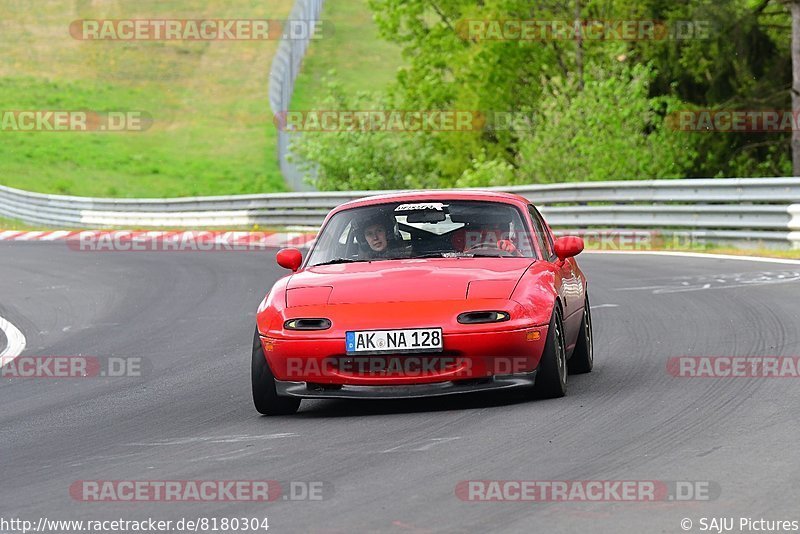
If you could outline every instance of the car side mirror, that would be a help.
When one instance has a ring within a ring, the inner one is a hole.
[[[302,262],[302,255],[301,251],[295,248],[287,248],[279,251],[276,256],[277,263],[282,267],[296,272],[299,268]]]
[[[560,261],[579,255],[584,249],[584,242],[582,238],[575,236],[564,236],[555,240],[554,245],[554,250]]]

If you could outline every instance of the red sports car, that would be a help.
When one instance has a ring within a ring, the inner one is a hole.
[[[259,307],[252,356],[252,391],[256,410],[265,415],[296,413],[302,398],[398,398],[434,396],[524,387],[537,396],[560,397],[566,393],[567,374],[591,372],[593,364],[592,327],[586,280],[574,257],[583,250],[583,240],[569,236],[556,239],[536,208],[523,197],[506,193],[470,191],[420,191],[376,196],[349,202],[331,211],[305,261],[297,248],[278,251],[277,263],[293,272],[276,283]]]

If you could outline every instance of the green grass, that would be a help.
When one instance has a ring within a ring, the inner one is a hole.
[[[21,231],[27,231],[44,230],[45,228],[38,227],[29,225],[23,222],[17,220],[0,217],[0,231],[12,230]]]
[[[678,248],[668,249],[675,251],[685,251],[712,254],[747,256],[765,257],[785,259],[800,259],[800,249],[789,249],[785,250],[779,249],[770,249],[761,247],[749,248],[736,248],[728,246],[718,246],[710,244],[704,247],[698,247],[682,249]]]
[[[394,80],[398,69],[403,64],[399,46],[381,39],[366,0],[330,0],[324,4],[322,19],[333,26],[332,35],[323,32],[321,39],[313,41],[304,60],[302,71],[298,78],[291,106],[292,110],[319,110],[326,91],[325,78],[339,82],[346,91],[378,91]],[[330,75],[331,70],[335,71],[335,75]]]
[[[206,231],[241,231],[264,232],[275,232],[290,231],[286,227],[270,225],[266,226],[256,225],[227,226],[223,227],[203,227],[202,230]],[[0,217],[0,231],[52,231],[57,229],[40,226],[31,225],[15,219]],[[103,230],[120,230],[143,231],[174,231],[195,230],[195,228],[173,227],[134,227],[136,226],[116,227],[105,227]],[[58,228],[58,230],[85,230],[84,228],[76,227],[74,228]]]
[[[286,18],[294,0],[137,0],[39,0],[32,2],[0,0],[0,18],[7,21],[0,33],[0,110],[49,110],[142,111],[153,117],[153,126],[144,132],[107,133],[55,132],[0,132],[0,184],[32,191],[85,196],[131,197],[167,197],[285,191],[275,152],[276,136],[267,97],[269,67],[278,43],[274,41],[244,42],[95,42],[74,40],[69,33],[69,24],[76,19],[187,18]],[[334,68],[335,78],[349,90],[376,90],[390,83],[401,63],[399,47],[380,40],[365,0],[327,1],[322,18],[334,28],[310,46],[292,105],[293,109],[318,109],[324,90],[323,78]]]
[[[140,0],[133,2],[118,0],[38,0],[34,2],[0,0],[0,18],[6,21],[0,34],[0,110],[43,110],[144,111],[154,118],[153,126],[145,132],[107,133],[53,132],[0,132],[0,184],[33,191],[92,196],[131,197],[164,197],[285,191],[275,153],[276,136],[267,97],[269,67],[277,46],[277,41],[163,42],[76,41],[69,36],[69,23],[76,19],[151,18],[286,18],[293,0]]]

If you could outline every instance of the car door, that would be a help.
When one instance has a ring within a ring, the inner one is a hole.
[[[556,274],[556,287],[563,306],[563,314],[565,334],[568,352],[572,351],[576,342],[580,326],[585,299],[582,277],[578,268],[575,258],[569,258],[564,261],[559,261],[555,253],[553,235],[543,218],[534,205],[528,205],[536,236],[536,241],[542,252],[544,260],[552,264]]]

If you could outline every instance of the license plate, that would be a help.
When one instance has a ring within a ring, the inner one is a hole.
[[[441,352],[443,348],[442,328],[429,328],[427,329],[383,330],[359,331],[346,331],[346,348],[347,354],[356,354],[371,353],[375,354],[384,353]]]

